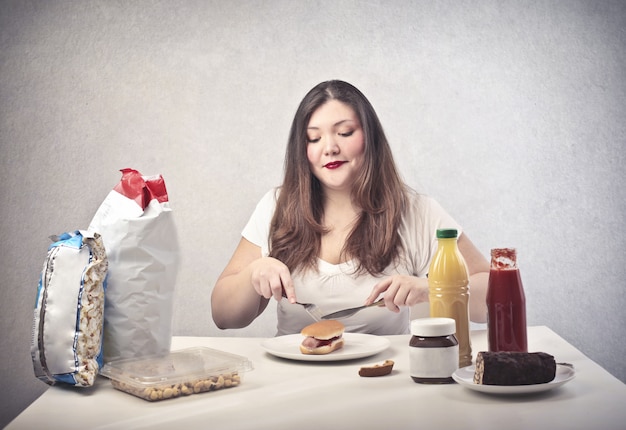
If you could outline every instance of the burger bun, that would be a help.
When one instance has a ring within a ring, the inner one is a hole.
[[[328,340],[342,335],[345,329],[345,325],[336,320],[322,320],[304,327],[301,331],[301,335],[309,337],[313,337],[320,340]]]

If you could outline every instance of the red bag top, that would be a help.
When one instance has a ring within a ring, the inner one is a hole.
[[[143,176],[138,171],[128,168],[119,170],[122,172],[122,177],[119,183],[113,189],[117,192],[136,202],[142,209],[146,208],[151,200],[156,199],[159,203],[168,202],[168,197],[164,179],[161,175],[157,175],[149,177]]]

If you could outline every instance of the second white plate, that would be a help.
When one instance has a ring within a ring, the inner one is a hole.
[[[556,374],[554,380],[548,383],[528,385],[508,386],[504,386],[477,384],[473,383],[473,378],[475,370],[474,365],[461,368],[454,372],[452,376],[456,382],[472,390],[488,393],[497,394],[522,394],[547,391],[562,385],[574,378],[575,372],[572,367],[557,364]]]
[[[388,348],[390,344],[389,340],[383,337],[373,335],[356,333],[344,333],[344,346],[340,349],[324,355],[309,355],[301,353],[299,347],[304,338],[301,334],[295,334],[276,337],[264,340],[260,345],[270,354],[283,358],[302,361],[335,361],[348,360],[366,357],[376,354]]]

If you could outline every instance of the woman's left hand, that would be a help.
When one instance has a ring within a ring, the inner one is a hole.
[[[411,306],[428,301],[428,282],[427,278],[419,278],[414,276],[404,275],[394,275],[384,279],[375,285],[371,293],[365,301],[365,305],[372,304],[384,291],[384,303],[387,308],[396,313],[400,311],[400,306]]]

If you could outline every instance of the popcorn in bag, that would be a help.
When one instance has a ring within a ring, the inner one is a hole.
[[[31,354],[36,377],[50,385],[54,385],[59,382],[80,387],[91,387],[103,364],[102,345],[103,321],[107,268],[107,256],[100,237],[97,233],[90,234],[82,230],[51,237],[53,242],[50,246],[43,267],[38,287],[34,315]]]
[[[104,358],[106,362],[124,358],[131,358],[168,352],[171,344],[173,304],[175,285],[179,262],[179,251],[176,230],[164,180],[161,175],[143,177],[137,170],[123,168],[121,180],[107,196],[96,212],[89,227],[89,231],[98,231],[102,236],[109,262],[104,322]]]

